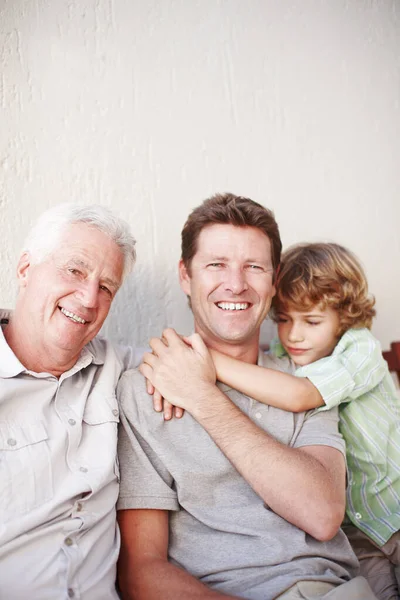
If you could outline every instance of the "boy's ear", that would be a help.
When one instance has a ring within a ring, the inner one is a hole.
[[[191,279],[186,267],[182,259],[180,259],[178,268],[179,270],[179,277],[181,288],[186,295],[189,296],[191,295]]]
[[[28,251],[24,251],[21,255],[18,262],[17,267],[17,276],[19,287],[26,287],[28,281],[31,264],[31,256]]]

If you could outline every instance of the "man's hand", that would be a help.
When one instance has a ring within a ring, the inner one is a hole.
[[[207,348],[199,335],[195,334],[182,340],[180,336],[172,329],[165,329],[161,339],[155,337],[149,341],[153,352],[144,354],[143,363],[139,366],[140,371],[165,400],[176,406],[187,410],[191,412],[195,405],[214,388],[216,377],[214,365]]]

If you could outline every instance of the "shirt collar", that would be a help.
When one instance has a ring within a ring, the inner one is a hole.
[[[0,365],[0,377],[5,378],[9,378],[14,377],[23,372],[28,371],[18,359],[6,341],[3,331],[3,327],[7,325],[12,314],[12,310],[0,309],[0,354],[1,358]],[[105,363],[105,350],[102,344],[98,344],[93,340],[83,348],[77,361],[73,367],[67,373],[70,375],[81,370],[90,364],[101,365]]]
[[[15,355],[9,346],[5,338],[3,331],[3,327],[7,325],[12,313],[11,310],[0,309],[0,354],[1,358],[0,365],[0,377],[5,378],[10,378],[15,376],[26,370]]]

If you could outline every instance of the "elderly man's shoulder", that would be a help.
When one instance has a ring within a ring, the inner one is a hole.
[[[93,356],[95,361],[101,363],[105,363],[108,361],[114,361],[119,364],[122,372],[137,368],[141,361],[144,353],[146,349],[141,347],[127,346],[113,342],[101,336],[97,336],[87,344],[86,348]]]

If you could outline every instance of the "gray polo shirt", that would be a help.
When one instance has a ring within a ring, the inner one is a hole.
[[[357,562],[346,537],[341,531],[330,542],[319,542],[272,511],[252,489],[219,449],[207,433],[187,412],[181,420],[163,421],[163,415],[154,411],[142,377],[138,371],[132,370],[123,374],[118,387],[122,424],[118,444],[121,475],[121,482],[118,509],[145,508],[170,510],[170,531],[169,560],[184,569],[215,590],[254,600],[271,600],[298,581],[313,580],[340,584],[350,579],[357,572]],[[325,445],[333,447],[344,453],[344,444],[337,428],[337,411],[332,411],[295,414],[262,404],[220,383],[219,388],[256,424],[286,445],[297,448],[313,445]],[[288,364],[263,354],[262,365],[285,371]]]

